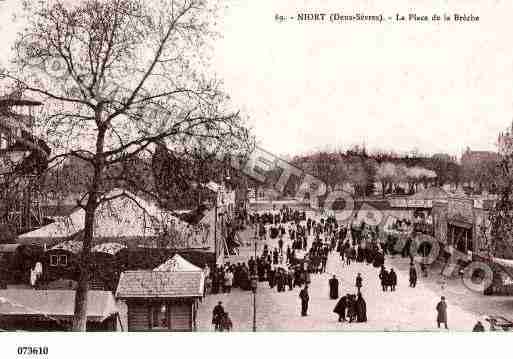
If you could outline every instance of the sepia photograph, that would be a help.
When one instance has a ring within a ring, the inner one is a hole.
[[[385,4],[370,0],[329,1],[163,0],[1,0],[0,5],[0,324],[1,336],[35,333],[89,332],[144,332],[145,336],[174,332],[321,332],[357,332],[363,337],[385,332],[438,334],[513,331],[513,48],[510,43],[512,2],[398,0]],[[18,341],[13,357],[53,357],[43,338],[35,344]]]

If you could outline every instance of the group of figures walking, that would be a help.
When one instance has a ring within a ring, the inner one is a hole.
[[[396,290],[397,280],[397,275],[392,267],[389,272],[386,270],[384,265],[383,265],[380,270],[379,277],[381,283],[382,289],[385,293],[389,288],[391,292]]]
[[[363,284],[363,279],[359,272],[355,280],[355,286],[357,289],[357,294],[352,294],[348,293],[339,299],[333,310],[334,313],[338,314],[338,322],[344,322],[348,321],[349,323],[356,322],[360,323],[367,322],[367,307],[366,302],[363,297],[361,291]],[[330,299],[334,300],[339,298],[338,290],[339,288],[339,281],[334,274],[333,277],[329,280],[330,294]]]

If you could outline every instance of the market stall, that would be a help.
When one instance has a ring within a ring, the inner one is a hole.
[[[175,270],[169,271],[156,270],[150,271],[124,271],[121,275],[115,297],[126,303],[128,310],[128,331],[196,331],[197,310],[200,298],[204,296],[204,271],[182,271],[173,266]]]

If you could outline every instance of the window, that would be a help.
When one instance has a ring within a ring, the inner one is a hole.
[[[152,316],[152,329],[161,330],[167,330],[169,329],[168,318],[168,309],[166,304],[162,303],[163,304],[154,305],[151,310]]]
[[[68,262],[67,264],[67,256],[65,255],[60,255],[59,258],[59,265],[62,266],[67,266]]]
[[[56,255],[50,255],[50,266],[58,266],[59,257]]]

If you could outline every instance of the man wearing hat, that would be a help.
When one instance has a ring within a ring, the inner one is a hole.
[[[214,307],[213,312],[213,316],[212,323],[214,326],[216,331],[222,330],[221,329],[222,319],[224,315],[225,311],[222,305],[222,301],[219,301],[217,305]]]
[[[441,301],[437,304],[436,308],[437,312],[437,322],[438,328],[440,328],[440,324],[444,322],[445,329],[448,329],[447,322],[447,305],[445,301],[445,297],[441,295]]]

